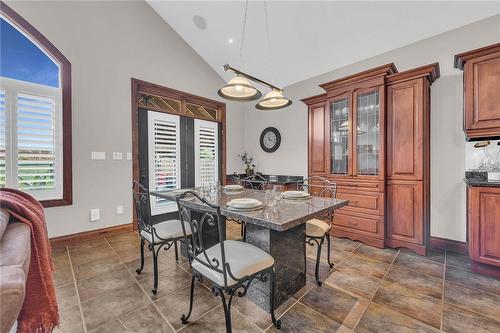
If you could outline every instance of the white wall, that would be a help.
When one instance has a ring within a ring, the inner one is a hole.
[[[441,76],[432,86],[431,93],[431,235],[461,241],[466,241],[465,192],[465,186],[462,180],[464,176],[466,155],[466,145],[462,128],[462,72],[452,67],[454,54],[495,43],[500,42],[500,15],[487,19],[380,55],[300,82],[286,87],[286,95],[293,100],[293,105],[285,110],[263,112],[255,109],[252,105],[248,105],[245,114],[245,149],[254,157],[258,170],[265,173],[299,175],[307,175],[307,108],[299,99],[324,92],[318,84],[349,75],[394,61],[399,72],[435,62],[440,62]],[[275,126],[280,130],[282,137],[281,147],[274,153],[269,154],[262,151],[259,145],[259,135],[266,126]],[[315,61],[312,53],[309,61]]]
[[[115,161],[109,159],[113,151],[130,152],[132,148],[131,133],[131,76],[140,79],[213,99],[219,99],[215,91],[225,82],[180,37],[144,2],[9,2],[9,5],[44,35],[68,58],[72,65],[73,155],[73,205],[46,209],[49,236],[53,237],[128,223],[132,221],[132,196],[131,192],[132,162],[127,160]],[[227,169],[233,170],[240,166],[237,155],[243,148],[242,138],[243,118],[241,105],[227,103]],[[89,208],[101,208],[101,221],[89,223]],[[104,161],[94,161],[90,159],[92,151],[105,151],[109,157]],[[125,205],[124,215],[115,215],[117,205]]]

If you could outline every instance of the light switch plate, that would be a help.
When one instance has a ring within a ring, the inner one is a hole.
[[[126,156],[127,160],[132,160],[132,153],[131,152],[127,152]]]
[[[92,160],[105,160],[106,158],[106,153],[104,152],[92,152],[91,156],[92,158]]]
[[[95,222],[99,220],[100,218],[100,209],[91,209],[90,212],[90,220],[91,222]]]
[[[113,160],[122,160],[123,156],[122,152],[113,152]]]
[[[123,205],[118,205],[116,208],[116,214],[118,214],[119,215],[124,213],[124,209]]]

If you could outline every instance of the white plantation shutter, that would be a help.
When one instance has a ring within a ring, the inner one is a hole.
[[[148,111],[148,131],[149,135],[148,139],[149,171],[149,191],[162,191],[180,188],[181,175],[180,160],[180,149],[179,116],[156,112]],[[176,211],[177,207],[175,202],[151,196],[151,211],[152,215],[156,215]]]
[[[0,90],[0,187],[6,187],[6,134],[7,130],[6,109],[6,96],[4,90]]]
[[[18,93],[16,99],[17,139],[17,169],[18,189],[29,191],[42,190],[52,190],[56,188],[56,153],[55,98],[38,96],[29,94]]]
[[[195,182],[196,186],[201,186],[218,182],[218,164],[218,123],[196,119],[194,120],[195,137]]]
[[[2,77],[0,95],[0,186],[6,186],[20,189],[29,193],[39,200],[61,199],[63,194],[62,177],[62,134],[61,89]]]

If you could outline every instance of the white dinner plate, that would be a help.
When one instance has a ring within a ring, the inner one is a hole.
[[[303,198],[310,197],[310,194],[306,192],[302,191],[286,191],[283,193],[283,197],[292,198]]]
[[[222,188],[224,188],[224,190],[231,191],[235,191],[243,189],[244,188],[240,185],[236,184],[229,184],[231,185],[226,185]]]
[[[238,198],[230,201],[226,204],[230,207],[240,209],[244,209],[255,208],[263,205],[264,204],[260,201],[256,199],[250,198]]]
[[[260,210],[264,208],[266,206],[263,204],[258,206],[249,208],[239,208],[228,206],[227,209],[232,211],[249,212]]]

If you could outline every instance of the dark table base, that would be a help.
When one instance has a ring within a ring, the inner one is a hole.
[[[279,232],[252,224],[246,224],[246,241],[264,250],[272,255],[275,261],[276,282],[275,301],[275,308],[282,304],[290,298],[306,285],[306,265],[305,242],[305,223],[288,230]],[[253,280],[247,293],[247,297],[266,311],[270,313],[270,303],[271,285],[269,280],[265,283],[258,280]]]

